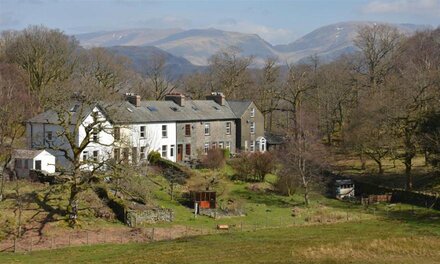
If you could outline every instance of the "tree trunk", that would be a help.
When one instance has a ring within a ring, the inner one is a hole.
[[[306,207],[310,206],[309,205],[309,192],[308,187],[304,187],[304,202]]]
[[[406,155],[404,163],[405,167],[406,183],[406,190],[411,191],[412,189],[413,182],[412,175],[411,170],[412,172],[412,157]]]
[[[379,175],[383,175],[384,172],[382,163],[380,160],[375,162],[378,164],[379,174]]]
[[[79,192],[76,184],[73,184],[71,187],[70,195],[69,200],[68,212],[69,218],[69,226],[71,227],[75,227],[77,223],[78,214],[78,210],[77,206],[78,206],[77,196]]]
[[[363,152],[361,152],[359,156],[361,163],[361,170],[365,170],[366,168],[366,162]]]

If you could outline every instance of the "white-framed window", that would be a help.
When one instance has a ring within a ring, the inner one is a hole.
[[[83,151],[82,155],[82,159],[83,161],[87,161],[89,157],[88,151]]]
[[[226,142],[226,147],[225,148],[229,150],[231,149],[231,142],[229,141]]]
[[[251,108],[250,113],[250,117],[255,117],[255,108]]]
[[[209,142],[205,142],[204,145],[204,153],[207,154],[209,150],[210,144]]]
[[[93,151],[93,160],[94,162],[98,162],[99,155],[99,151],[98,150],[94,150],[96,151]]]
[[[231,134],[231,122],[226,122],[226,134],[229,135]]]
[[[46,133],[45,137],[47,141],[53,141],[53,132],[51,131],[46,131]]]
[[[167,145],[162,145],[161,152],[161,156],[165,158],[167,157]]]
[[[175,147],[175,145],[171,145],[170,148],[170,157],[174,157]]]
[[[255,141],[251,141],[250,147],[250,151],[253,152],[255,151]]]
[[[210,134],[210,123],[205,123],[204,128],[204,132],[205,136],[209,136]]]
[[[140,138],[145,138],[146,136],[146,127],[144,126],[140,126]]]
[[[162,125],[162,138],[167,138],[167,125]]]
[[[251,122],[250,125],[250,132],[251,134],[255,134],[255,125],[256,127],[255,122]]]
[[[224,142],[219,142],[218,145],[220,149],[224,149]]]
[[[146,155],[146,147],[141,147],[140,150],[140,158],[141,160],[145,159]]]

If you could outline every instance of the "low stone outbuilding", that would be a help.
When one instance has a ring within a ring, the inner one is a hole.
[[[18,178],[22,178],[29,177],[30,170],[40,171],[44,173],[55,173],[55,167],[56,157],[52,154],[45,150],[37,150],[19,149],[14,150],[12,158],[13,158],[14,169]]]

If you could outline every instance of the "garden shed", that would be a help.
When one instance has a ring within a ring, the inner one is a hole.
[[[55,167],[56,157],[52,154],[45,150],[16,149],[13,153],[14,169],[17,175],[17,177],[22,178],[29,177],[30,170],[40,171],[44,173],[55,173]]]
[[[196,207],[195,203],[197,203],[199,208],[204,209],[212,209],[216,208],[216,192],[214,191],[190,191],[190,195],[193,206]]]

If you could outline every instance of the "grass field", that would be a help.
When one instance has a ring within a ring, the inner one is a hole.
[[[440,263],[440,234],[431,227],[422,224],[415,226],[399,221],[381,220],[369,220],[361,223],[357,222],[259,230],[254,232],[236,232],[144,244],[124,244],[120,245],[112,244],[68,248],[50,251],[41,251],[28,254],[20,254],[4,253],[0,254],[0,263]]]

